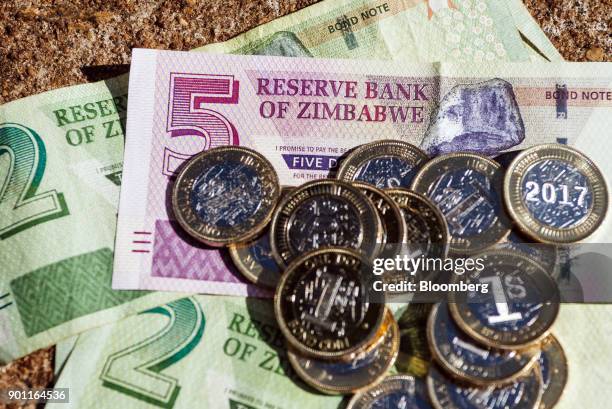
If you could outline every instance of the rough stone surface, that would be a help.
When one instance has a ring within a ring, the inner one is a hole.
[[[0,0],[0,104],[29,95],[60,87],[108,78],[127,71],[132,47],[140,47],[179,50],[188,50],[214,42],[224,41],[255,26],[314,3],[319,0],[175,0]]]
[[[175,0],[0,0],[0,103],[59,87],[107,78],[127,71],[132,47],[142,47],[187,50],[213,42],[226,40],[250,28],[314,3],[319,0]],[[612,37],[610,33],[612,22],[612,0],[523,0],[551,40],[567,60],[578,61],[592,60],[612,61]]]
[[[255,26],[313,3],[317,0],[99,0],[0,0],[0,104],[19,98],[60,87],[107,78],[127,71],[131,47],[144,47],[187,50],[213,42],[226,40]],[[523,0],[544,31],[567,60],[578,61],[595,60],[612,61],[612,37],[609,33],[612,25],[612,0]],[[52,383],[53,361],[53,348],[37,352],[0,369],[0,389],[23,385],[42,386]]]
[[[27,356],[13,362],[9,365],[0,368],[0,390],[13,389],[27,389],[46,388],[53,382],[54,356],[55,348],[51,348],[39,350]],[[7,405],[0,403],[0,408],[6,409],[23,408],[33,409],[37,406],[33,403],[21,405],[15,403]]]
[[[566,60],[573,61],[612,61],[612,0],[523,0],[523,1],[549,38]]]

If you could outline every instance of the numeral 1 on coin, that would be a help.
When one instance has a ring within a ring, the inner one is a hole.
[[[500,278],[497,276],[483,277],[481,281],[490,283],[498,315],[489,316],[487,321],[491,324],[494,324],[511,321],[516,321],[522,319],[522,315],[518,312],[512,313],[509,312],[509,307],[503,287]]]

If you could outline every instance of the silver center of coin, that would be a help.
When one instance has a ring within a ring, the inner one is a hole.
[[[446,218],[451,235],[461,237],[472,236],[482,233],[490,228],[498,218],[499,205],[494,188],[489,178],[485,175],[472,169],[457,169],[444,174],[431,186],[428,192],[429,198],[436,203]]]
[[[359,283],[345,277],[328,272],[327,267],[320,267],[316,271],[299,282],[294,292],[296,299],[296,316],[300,317],[303,326],[318,334],[326,332],[332,333],[337,337],[344,337],[348,329],[356,327],[363,321],[367,308],[363,301],[362,289]]]
[[[577,226],[588,216],[593,204],[593,196],[588,177],[581,172],[575,167],[563,161],[557,160],[543,160],[532,165],[526,172],[521,183],[522,200],[533,216],[543,224],[556,228],[571,228]]]
[[[386,188],[409,187],[417,170],[411,162],[397,157],[387,156],[370,160],[363,164],[358,170],[355,175],[354,180],[364,181],[382,189]]]
[[[289,223],[288,236],[291,247],[297,252],[303,252],[327,246],[339,246],[353,248],[358,248],[361,242],[361,226],[357,209],[347,201],[331,196],[316,196],[306,200],[296,208],[292,215]]]
[[[220,228],[236,226],[242,224],[251,216],[256,213],[261,205],[264,190],[262,180],[254,169],[241,163],[232,161],[226,161],[212,166],[205,171],[195,180],[190,196],[190,204],[194,211],[203,222]]]

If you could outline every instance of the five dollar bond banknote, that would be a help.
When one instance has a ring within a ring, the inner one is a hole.
[[[257,289],[243,282],[219,250],[204,247],[185,235],[177,224],[168,204],[173,178],[183,162],[198,152],[223,145],[242,145],[262,153],[274,166],[282,185],[297,185],[309,180],[325,177],[333,171],[341,156],[354,146],[382,138],[399,139],[418,145],[431,156],[456,151],[471,151],[492,156],[542,143],[560,142],[576,147],[593,160],[605,175],[612,175],[612,164],[606,158],[612,147],[610,140],[601,137],[603,130],[612,125],[612,70],[607,64],[491,64],[487,65],[417,64],[365,61],[357,65],[341,60],[218,55],[136,49],[133,53],[123,183],[120,202],[113,284],[115,289],[143,289],[240,295],[257,294]],[[589,240],[595,243],[608,242],[612,236],[612,223],[608,220]]]

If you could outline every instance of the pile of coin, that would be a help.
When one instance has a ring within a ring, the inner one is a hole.
[[[240,147],[222,147],[201,153],[188,161],[179,174],[172,192],[172,205],[177,222],[193,237],[210,246],[227,246],[237,268],[252,282],[275,291],[274,310],[280,328],[287,341],[289,359],[297,374],[312,387],[329,394],[356,393],[348,407],[400,407],[400,401],[420,407],[551,408],[559,398],[567,377],[567,367],[561,346],[549,332],[559,310],[558,298],[542,298],[537,302],[509,303],[498,296],[510,290],[517,271],[526,276],[525,294],[556,287],[548,266],[541,262],[547,258],[511,246],[514,251],[491,249],[500,243],[538,242],[564,244],[581,240],[594,233],[606,214],[608,195],[603,175],[584,154],[563,145],[537,145],[519,153],[506,167],[486,156],[473,153],[450,153],[431,159],[417,147],[401,141],[384,140],[357,147],[342,160],[334,178],[312,181],[297,187],[280,189],[279,179],[269,161],[255,151]],[[491,277],[478,276],[476,280],[500,280],[501,291],[493,290],[488,302],[474,302],[469,293],[427,309],[427,326],[405,316],[415,309],[408,308],[397,322],[386,304],[370,300],[365,273],[375,257],[391,258],[413,244],[430,257],[481,257],[492,273]],[[426,338],[430,350],[420,355],[400,352],[401,324],[409,323],[411,340]],[[427,367],[429,356],[434,357],[425,382],[414,373],[386,377],[400,356],[397,368],[410,368],[406,360],[417,358]]]

